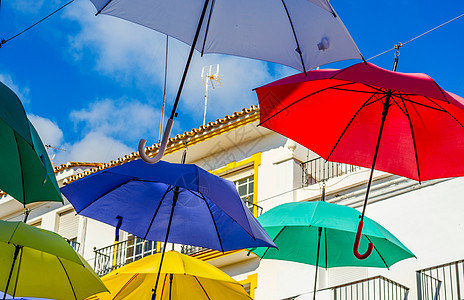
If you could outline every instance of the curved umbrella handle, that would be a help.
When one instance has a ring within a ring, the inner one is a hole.
[[[362,231],[364,223],[363,221],[359,221],[358,228],[354,245],[353,252],[356,257],[361,260],[368,258],[371,254],[373,250],[373,244],[371,243],[368,244],[368,248],[366,252],[364,254],[360,254],[358,250],[360,242]]]
[[[168,140],[168,139],[170,135],[173,124],[173,119],[169,118],[167,122],[165,130],[162,141],[161,142],[158,153],[155,157],[151,158],[145,153],[145,147],[146,141],[145,139],[141,139],[138,146],[139,154],[143,161],[147,163],[153,164],[161,160],[161,159],[164,155]]]

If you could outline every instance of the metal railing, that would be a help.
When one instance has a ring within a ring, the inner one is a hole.
[[[187,255],[191,255],[202,252],[202,251],[209,250],[209,248],[206,248],[197,246],[185,245],[181,245],[181,253]]]
[[[70,246],[77,252],[79,252],[80,247],[80,243],[77,242],[77,241],[70,239],[66,239]]]
[[[464,260],[461,260],[444,264],[416,271],[416,278],[418,294],[418,300],[455,300],[462,300],[464,295]]]
[[[336,286],[331,288],[333,290],[334,300],[408,300],[409,288],[382,276],[373,277]]]
[[[245,200],[246,201],[244,201],[247,206],[254,215],[254,211],[256,208],[256,213],[255,217],[259,217],[262,213],[264,208],[258,205],[253,203],[253,202]]]
[[[140,238],[135,237],[131,237],[128,239],[113,245],[98,249],[94,249],[95,258],[94,263],[94,269],[99,276],[102,276],[129,263],[137,260],[149,255],[156,253],[156,242],[152,241],[145,241]]]
[[[302,186],[305,187],[314,184],[349,173],[355,172],[361,169],[361,167],[357,166],[334,162],[325,161],[323,158],[319,157],[308,161],[301,164],[302,170]]]

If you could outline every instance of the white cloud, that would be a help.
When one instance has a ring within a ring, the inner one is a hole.
[[[16,94],[23,104],[23,105],[29,103],[29,88],[21,88],[17,85],[14,82],[10,74],[0,74],[0,81],[8,87]]]
[[[31,122],[37,131],[43,143],[50,145],[54,147],[60,147],[63,141],[63,132],[56,123],[48,119],[35,115],[29,114],[28,117]]]
[[[100,132],[90,132],[81,140],[72,144],[66,144],[62,146],[68,151],[64,152],[58,152],[54,160],[55,164],[61,164],[69,161],[90,162],[108,162],[130,153],[135,150],[130,148],[121,142],[114,139]]]
[[[146,88],[154,84],[161,88],[164,80],[165,42],[165,35],[130,22],[118,18],[102,15],[95,17],[95,9],[89,1],[77,3],[73,10],[66,10],[66,16],[81,25],[81,30],[77,35],[69,37],[70,45],[70,50],[76,60],[95,59],[94,63],[96,70],[127,85],[132,84],[139,88]],[[180,107],[185,107],[187,111],[179,110],[180,117],[187,116],[194,119],[199,126],[202,121],[205,91],[200,76],[202,67],[212,64],[219,64],[223,78],[223,86],[210,92],[210,102],[207,120],[214,120],[225,115],[257,103],[257,99],[252,89],[277,78],[271,75],[265,62],[223,55],[206,55],[201,58],[198,52],[195,52],[183,92]],[[189,50],[188,46],[170,37],[169,44],[167,104],[172,104],[178,88]]]
[[[119,139],[126,142],[135,142],[143,135],[151,134],[152,137],[159,129],[160,113],[151,106],[136,100],[129,100],[121,99],[117,100],[105,99],[91,103],[87,108],[76,111],[71,111],[70,118],[79,130],[85,132],[98,132],[110,137]]]
[[[28,0],[15,0],[13,1],[4,1],[2,4],[10,7],[15,10],[24,14],[36,15],[43,14],[42,9],[47,10],[49,14],[55,9],[57,9],[64,4],[63,1],[57,0],[36,0],[32,1]]]

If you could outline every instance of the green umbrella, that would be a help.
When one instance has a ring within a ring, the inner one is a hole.
[[[15,297],[35,297],[67,300],[72,299],[83,299],[93,294],[108,291],[99,277],[83,258],[58,234],[45,230],[33,227],[22,222],[12,222],[0,221],[0,291],[7,293]]]
[[[367,249],[369,241],[375,245],[372,255],[362,261],[355,257],[352,250],[358,226],[357,221],[360,214],[357,210],[349,207],[320,201],[314,202],[296,202],[279,205],[260,216],[258,220],[279,248],[252,248],[251,251],[262,258],[284,260],[316,265],[316,280],[318,266],[326,268],[347,266],[380,267],[386,268],[399,261],[415,255],[408,249],[394,236],[383,227],[369,218],[365,218],[364,229],[360,244],[360,249]]]
[[[13,91],[0,82],[0,104],[2,109],[0,111],[0,139],[2,142],[2,147],[0,147],[0,163],[2,166],[0,173],[0,188],[7,193],[25,205],[29,203],[44,201],[63,201],[52,167],[45,149],[42,142],[35,129],[27,118],[25,111],[19,99]]]

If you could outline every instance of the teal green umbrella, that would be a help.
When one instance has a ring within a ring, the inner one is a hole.
[[[282,204],[261,215],[258,220],[267,232],[278,248],[251,248],[250,250],[261,258],[292,261],[316,266],[316,279],[318,266],[326,268],[349,266],[388,268],[395,263],[407,258],[414,257],[413,253],[400,242],[397,238],[378,223],[368,218],[364,219],[364,228],[360,244],[360,250],[367,249],[369,241],[374,244],[374,250],[368,258],[360,260],[355,257],[352,250],[357,230],[360,212],[350,207],[319,201],[314,202],[298,202]]]
[[[2,167],[0,171],[0,189],[2,190],[25,205],[29,203],[44,201],[63,201],[58,185],[56,181],[54,172],[43,144],[39,136],[27,117],[23,107],[19,99],[13,91],[0,82],[0,139],[2,142],[0,149],[0,163]]]

